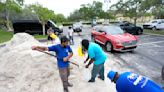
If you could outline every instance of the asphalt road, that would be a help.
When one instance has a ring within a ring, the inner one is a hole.
[[[122,53],[120,52],[110,53],[110,52],[107,54],[113,54],[116,58],[120,59],[120,62],[124,63],[124,66],[122,67],[126,67],[132,69],[135,73],[139,73],[145,76],[147,76],[154,80],[155,81],[160,84],[162,84],[161,72],[162,66],[163,64],[164,66],[164,36],[160,36],[144,35],[139,35],[138,38],[139,38],[138,47],[133,51],[135,52],[126,52]],[[75,34],[74,39],[79,39],[78,41],[85,38],[90,40],[91,28],[90,26],[86,26],[84,27],[83,28],[83,32],[81,34],[82,36],[77,35],[79,34]],[[64,34],[68,33],[66,32],[67,28],[63,29],[65,30]]]

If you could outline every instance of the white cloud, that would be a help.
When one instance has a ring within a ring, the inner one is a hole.
[[[79,9],[81,4],[85,4],[92,3],[94,0],[25,0],[25,4],[29,4],[36,3],[37,2],[45,7],[50,8],[48,9],[54,10],[55,13],[61,13],[65,15],[66,16],[70,16],[68,15],[76,9]],[[97,1],[104,2],[104,0],[96,0]],[[113,4],[115,1],[118,1],[116,0],[111,0]]]

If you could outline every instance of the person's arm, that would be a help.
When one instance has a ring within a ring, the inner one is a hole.
[[[89,59],[89,54],[84,62],[85,64]]]
[[[67,57],[63,58],[64,63],[65,62],[69,61],[69,60],[73,55],[72,51]]]
[[[69,60],[73,55],[72,49],[69,47],[68,46],[69,55],[67,57],[63,58],[64,63],[65,62],[69,61]]]
[[[87,68],[94,62],[94,58],[91,58],[89,62],[85,67]]]
[[[44,51],[48,51],[48,47],[38,46],[33,46],[31,47],[33,51],[34,50],[35,50],[43,52]]]
[[[90,59],[89,63],[86,65],[86,69],[87,68],[94,62],[95,58],[95,56],[94,49],[90,48],[92,49],[88,49],[88,55]]]

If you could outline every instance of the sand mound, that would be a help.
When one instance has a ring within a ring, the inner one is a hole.
[[[14,36],[6,45],[1,51],[0,54],[1,54],[0,59],[0,92],[45,92],[54,92],[55,88],[54,85],[58,86],[57,83],[60,83],[59,75],[56,67],[56,63],[54,57],[49,56],[41,53],[39,56],[32,55],[39,52],[33,51],[31,50],[31,46],[34,45],[43,45],[40,43],[32,37],[32,36],[25,33],[19,33],[15,35]],[[63,88],[58,87],[61,89]]]
[[[62,84],[59,75],[58,70],[56,64],[56,59],[53,57],[40,52],[34,51],[31,50],[31,46],[36,45],[45,45],[40,43],[30,35],[29,35],[25,33],[17,33],[19,34],[15,34],[13,38],[6,45],[6,46],[1,49],[0,50],[0,92],[63,92],[62,88]],[[88,83],[84,76],[86,75],[84,73],[85,69],[82,65],[84,63],[78,63],[82,66],[80,67],[82,68],[76,68],[78,67],[72,65],[71,67],[73,68],[71,71],[70,82],[74,85],[71,89],[70,87],[70,92],[116,92],[113,84],[111,84],[109,80],[106,79],[105,82],[102,81],[98,79],[97,78],[95,83]],[[76,53],[73,57],[75,61],[82,61],[82,59],[76,56]]]

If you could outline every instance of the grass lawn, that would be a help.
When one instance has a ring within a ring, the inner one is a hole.
[[[47,37],[47,35],[32,35],[37,39],[46,39]]]
[[[155,34],[164,35],[164,30],[150,30],[146,29],[145,28],[144,33]]]
[[[9,32],[0,30],[0,43],[6,42],[10,40],[13,36],[13,32]],[[33,36],[37,39],[46,39],[47,38],[46,34],[45,36],[41,35],[35,35]]]
[[[13,37],[13,33],[12,32],[8,32],[0,30],[0,43],[2,43],[8,41]]]

